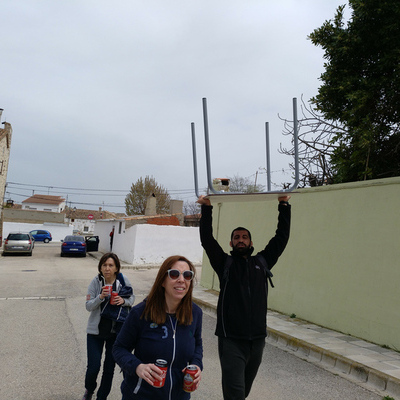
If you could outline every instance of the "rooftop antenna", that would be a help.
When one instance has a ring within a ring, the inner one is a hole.
[[[195,193],[197,198],[199,198],[200,197],[198,189],[198,181],[197,162],[196,144],[195,135],[195,125],[192,121],[191,125],[192,143],[193,161],[194,175]]]
[[[297,188],[299,181],[299,167],[298,144],[298,131],[297,108],[297,98],[293,98],[293,112],[294,130],[293,128],[295,158],[294,162],[295,168],[295,181],[291,187],[282,191],[271,191],[270,162],[269,124],[268,122],[265,123],[266,145],[267,178],[267,192],[257,192],[258,194],[263,193],[281,193],[290,192]],[[218,194],[219,195],[236,193],[238,192],[232,192],[216,191],[213,186],[212,183],[211,162],[210,157],[209,132],[208,127],[207,102],[206,98],[203,98],[203,111],[204,127],[205,147],[208,190],[214,194]],[[195,134],[195,125],[192,121],[191,125],[194,172],[195,193],[197,197],[199,197],[198,182],[198,177]]]

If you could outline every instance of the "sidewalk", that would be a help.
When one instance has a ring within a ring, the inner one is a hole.
[[[346,375],[346,378],[351,380],[383,395],[400,399],[400,353],[371,343],[294,318],[289,317],[270,310],[267,317],[268,333],[267,341],[308,361],[314,363],[339,375]],[[216,292],[196,285],[193,292],[194,300],[206,312],[215,313],[218,297]]]

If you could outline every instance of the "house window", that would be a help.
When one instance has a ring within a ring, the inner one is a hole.
[[[89,230],[89,227],[85,226],[84,227],[83,231],[86,232],[90,231]]]
[[[119,222],[119,234],[121,234],[122,228],[122,222]]]

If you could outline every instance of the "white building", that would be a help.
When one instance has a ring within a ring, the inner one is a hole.
[[[22,209],[25,210],[48,211],[52,212],[56,212],[60,213],[65,209],[66,203],[65,199],[59,196],[46,195],[40,194],[36,194],[23,201],[22,202]]]

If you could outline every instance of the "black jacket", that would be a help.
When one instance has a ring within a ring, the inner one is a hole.
[[[224,267],[228,256],[214,238],[212,231],[212,206],[203,205],[200,226],[200,237],[202,245],[208,256],[212,267],[218,275],[220,283],[220,292],[218,301],[216,335],[230,338],[250,340],[267,336],[266,322],[268,285],[264,269],[257,260],[255,256],[251,256],[253,248],[249,251],[248,257],[238,256],[232,251],[233,261],[229,269],[229,274],[224,274]],[[269,270],[273,267],[284,250],[289,238],[291,209],[290,205],[283,205],[279,204],[278,225],[275,236],[271,239],[264,249],[257,254],[265,258]]]

